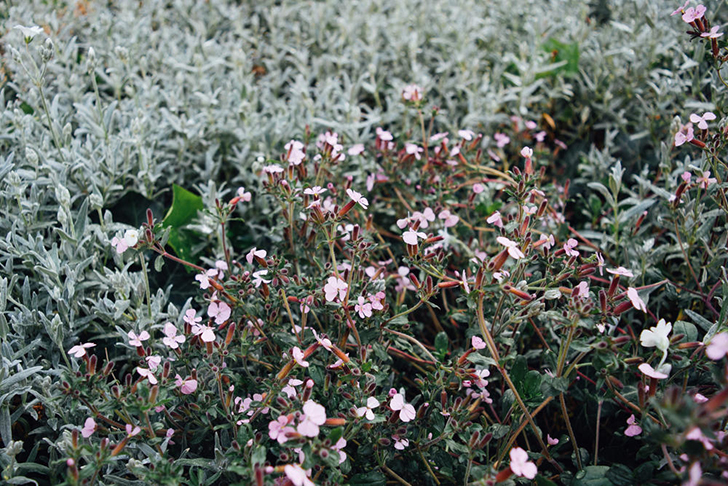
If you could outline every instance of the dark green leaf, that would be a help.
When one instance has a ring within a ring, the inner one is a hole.
[[[173,187],[173,202],[162,223],[163,226],[171,228],[168,242],[180,258],[188,260],[193,256],[193,248],[195,240],[189,231],[184,228],[194,221],[198,211],[203,210],[203,205],[202,198],[183,188],[175,184]]]

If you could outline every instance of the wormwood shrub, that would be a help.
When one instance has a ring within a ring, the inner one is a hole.
[[[57,51],[37,27],[20,27],[26,51],[11,51],[19,75],[35,82],[34,105],[47,125],[17,111],[10,115],[14,135],[45,133],[42,147],[28,143],[21,163],[10,152],[4,165],[8,235],[2,243],[5,269],[0,292],[3,364],[2,457],[5,481],[125,484],[382,484],[503,483],[623,484],[720,482],[725,466],[726,343],[724,298],[725,212],[724,122],[701,110],[661,150],[659,171],[630,176],[619,163],[610,163],[603,179],[597,163],[581,207],[554,162],[569,147],[529,117],[503,114],[487,136],[440,113],[420,86],[409,85],[399,92],[394,111],[407,117],[397,129],[371,124],[373,143],[359,144],[332,130],[289,139],[281,156],[261,161],[250,181],[233,193],[210,181],[195,194],[175,186],[171,208],[136,209],[144,223],[123,226],[102,210],[131,183],[154,193],[164,165],[149,164],[143,123],[114,131],[114,111],[99,103],[96,54],[89,50],[85,61],[95,102],[77,108],[90,122],[75,131],[56,123],[58,106],[46,100],[43,83]],[[677,9],[720,67],[719,33],[708,26],[704,7]],[[170,271],[197,288],[174,305],[158,277]],[[104,140],[77,168],[96,162],[109,179],[87,177],[72,165],[93,138]],[[575,214],[587,219],[583,232],[570,226]],[[45,440],[14,441],[25,429]],[[213,248],[215,258],[199,260],[199,250]],[[121,162],[109,169],[99,157]],[[35,337],[41,327],[53,341]],[[251,239],[250,227],[265,233]]]

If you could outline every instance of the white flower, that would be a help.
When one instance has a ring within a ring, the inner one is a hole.
[[[139,238],[139,234],[138,230],[134,229],[129,229],[131,230],[127,230],[124,234],[124,240],[127,246],[131,247],[135,246],[138,242]]]
[[[660,351],[664,352],[668,349],[670,342],[668,336],[672,329],[672,324],[667,322],[661,318],[656,327],[652,327],[648,330],[643,330],[640,336],[640,340],[643,347],[657,347]]]
[[[30,42],[35,36],[44,32],[43,28],[38,26],[34,26],[28,27],[20,25],[15,25],[14,29],[20,30],[23,35],[26,42]]]

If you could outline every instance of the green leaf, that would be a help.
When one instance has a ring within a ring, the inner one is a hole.
[[[610,481],[613,485],[618,486],[630,486],[634,484],[634,479],[633,474],[630,468],[622,464],[614,464],[605,475]]]
[[[511,378],[516,387],[522,392],[522,385],[525,379],[528,369],[527,363],[525,357],[519,355],[515,360],[510,373]]]
[[[441,360],[447,352],[449,343],[449,339],[446,333],[444,331],[438,333],[435,339],[435,349]]]
[[[579,73],[579,59],[580,55],[578,42],[574,42],[569,44],[563,43],[556,39],[550,37],[542,46],[543,50],[551,54],[554,66],[550,70],[540,73],[535,77],[538,79],[550,76],[555,76],[561,74],[567,76],[575,75]]]
[[[697,340],[698,333],[697,329],[695,325],[689,322],[683,321],[677,321],[674,325],[673,330],[673,334],[685,334],[686,338],[686,342],[692,342]]]
[[[195,219],[197,212],[203,209],[203,205],[202,198],[183,188],[175,184],[173,187],[173,202],[162,223],[163,227],[170,227],[169,244],[181,259],[189,260],[193,254],[194,239],[190,232],[184,229]]]
[[[614,486],[606,476],[607,472],[611,469],[607,466],[587,466],[584,470],[578,471],[575,476],[575,481],[571,484],[574,486]]]
[[[361,473],[354,476],[350,479],[349,484],[352,486],[386,486],[386,476],[378,471],[372,471],[367,473]]]

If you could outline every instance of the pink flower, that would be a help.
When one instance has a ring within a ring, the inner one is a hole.
[[[250,264],[252,264],[254,259],[258,258],[263,259],[265,258],[267,254],[266,250],[261,249],[259,250],[255,247],[253,247],[246,255],[246,261]]]
[[[375,419],[375,414],[372,410],[380,406],[380,402],[374,397],[368,397],[366,406],[357,408],[356,412],[358,417],[366,416],[367,419],[371,421]]]
[[[503,223],[501,215],[499,211],[495,211],[492,215],[487,218],[486,221],[487,223],[495,225],[496,227],[503,228]]]
[[[634,276],[631,271],[621,266],[616,269],[607,269],[607,272],[614,275],[618,275],[632,278]]]
[[[151,370],[143,368],[137,367],[136,370],[142,377],[147,378],[147,379],[151,385],[155,385],[159,382],[158,381]]]
[[[313,196],[317,197],[326,192],[327,192],[327,189],[323,188],[320,186],[313,186],[315,187],[307,188],[304,190],[304,194],[309,195],[313,195]]]
[[[495,133],[493,137],[496,142],[497,147],[499,148],[503,148],[504,147],[510,142],[510,138],[506,135],[501,133]]]
[[[252,282],[256,288],[260,287],[260,285],[264,283],[267,284],[271,282],[272,281],[263,277],[268,274],[268,270],[264,269],[253,273],[253,280]]]
[[[141,432],[141,428],[138,426],[133,426],[130,424],[126,424],[125,429],[129,437],[132,437],[139,434]]]
[[[96,422],[93,420],[95,419],[88,417],[85,422],[81,432],[83,437],[86,438],[90,437],[96,430],[97,426]]]
[[[129,331],[128,334],[129,340],[129,344],[137,347],[141,347],[143,345],[142,342],[148,340],[150,337],[149,333],[143,330],[140,335],[137,336],[133,331]]]
[[[382,291],[380,291],[375,294],[369,296],[369,299],[372,304],[372,310],[384,310],[385,293]]]
[[[447,137],[449,133],[450,132],[441,132],[435,134],[431,136],[430,141],[435,142],[445,139],[445,142],[447,142],[446,136]]]
[[[695,8],[690,7],[686,9],[682,15],[682,19],[687,23],[691,23],[698,19],[702,18],[707,10],[704,5],[699,5]]]
[[[423,89],[419,86],[415,84],[411,84],[406,86],[405,86],[402,92],[402,98],[407,101],[417,102],[422,100],[423,96]]]
[[[669,375],[656,370],[652,366],[647,363],[642,363],[638,368],[642,373],[651,378],[658,379],[666,379]]]
[[[708,121],[716,120],[716,115],[711,112],[707,112],[700,116],[696,114],[691,114],[689,119],[692,123],[696,123],[700,129],[704,130],[708,130]],[[707,33],[703,33],[702,36],[705,38]],[[717,31],[718,27],[715,27],[712,29]]]
[[[86,349],[97,346],[93,343],[85,343],[74,346],[67,352],[77,358],[81,358],[87,354]]]
[[[459,136],[467,141],[471,141],[475,135],[474,131],[468,130],[459,130],[458,133]]]
[[[636,310],[641,310],[646,313],[647,311],[646,306],[644,302],[640,297],[636,289],[628,286],[627,295],[633,306]]]
[[[238,199],[247,202],[251,201],[252,197],[251,193],[246,191],[244,187],[239,187],[237,190],[237,197],[241,199]]]
[[[692,175],[690,172],[686,171],[681,175],[681,179],[686,183],[690,183],[692,176]]]
[[[303,418],[297,427],[297,431],[302,435],[309,437],[316,437],[319,433],[319,427],[325,423],[326,419],[326,411],[325,407],[309,399],[303,406]]]
[[[638,435],[642,433],[642,428],[636,424],[636,420],[634,414],[632,414],[627,421],[628,426],[624,433],[627,437],[633,437]]]
[[[327,282],[324,287],[325,297],[326,302],[332,302],[338,298],[341,301],[346,298],[348,287],[347,283],[343,280],[335,276],[332,276],[328,278]]]
[[[533,155],[533,151],[530,147],[526,146],[524,147],[523,147],[520,153],[524,158],[531,158]]]
[[[277,419],[270,422],[268,426],[269,428],[269,437],[274,440],[277,440],[279,444],[285,443],[288,439],[287,433],[294,432],[296,431],[292,427],[288,427],[288,420],[287,416],[283,415]]]
[[[416,414],[414,407],[410,404],[405,402],[404,396],[400,393],[396,393],[392,398],[390,404],[390,408],[394,411],[398,411],[401,413],[399,415],[401,420],[406,423],[409,422],[415,418]]]
[[[326,349],[326,350],[331,351],[333,347],[333,343],[326,337],[320,337],[316,331],[312,328],[310,328],[313,333],[316,340],[320,345]]]
[[[510,450],[509,456],[511,461],[510,466],[511,471],[517,476],[524,477],[528,479],[534,479],[537,473],[537,465],[529,460],[528,453],[520,447],[515,447]]]
[[[210,285],[208,276],[205,274],[199,274],[195,276],[195,280],[197,280],[200,284],[200,289],[204,290],[209,288]]]
[[[547,442],[549,446],[556,445],[560,442],[559,439],[552,438],[551,436],[547,434]]]
[[[368,207],[369,203],[367,199],[365,198],[359,193],[351,189],[347,189],[347,193],[351,200],[361,205],[362,208],[366,210]]]
[[[401,438],[397,436],[393,436],[395,449],[400,450],[404,450],[409,444],[409,440],[405,438]]]
[[[483,339],[477,336],[472,336],[471,340],[471,344],[473,348],[477,350],[484,349],[486,348],[486,344],[483,340]]]
[[[287,157],[288,162],[293,165],[300,165],[305,157],[305,152],[303,152],[304,144],[296,140],[292,140],[284,146],[288,152]]]
[[[166,337],[162,340],[165,345],[172,349],[177,349],[181,343],[184,343],[186,339],[184,335],[177,335],[178,330],[175,325],[170,322],[165,324],[163,331]]]
[[[192,333],[197,336],[200,336],[200,339],[204,342],[214,342],[216,338],[215,336],[214,329],[208,325],[202,325],[196,324],[192,326]]]
[[[412,143],[406,143],[405,145],[405,149],[406,153],[410,155],[414,155],[416,160],[420,160],[421,158],[420,154],[424,151],[424,149]]]
[[[690,142],[694,137],[694,133],[692,123],[688,123],[687,125],[682,125],[679,131],[675,135],[674,139],[674,143],[675,147],[680,146],[687,142]]]
[[[290,465],[291,464],[284,466],[284,471],[287,477],[294,486],[315,486],[315,483],[309,479],[307,473],[300,465],[296,464]]]
[[[363,296],[358,296],[358,302],[355,306],[355,310],[359,315],[361,319],[367,318],[372,316],[372,304],[366,301]]]
[[[226,322],[230,317],[231,313],[231,309],[228,304],[220,301],[216,301],[211,303],[208,308],[207,312],[210,317],[215,319],[216,324],[220,325]]]
[[[391,133],[385,130],[384,130],[380,127],[379,126],[376,130],[376,134],[378,138],[382,141],[392,141],[393,137]]]
[[[331,450],[337,451],[339,454],[339,464],[341,464],[345,461],[346,461],[347,456],[346,452],[340,450],[347,446],[347,441],[342,437],[340,437],[336,444],[332,446]]]
[[[683,6],[679,7],[674,11],[671,14],[671,16],[684,13],[685,9],[686,9],[690,2],[690,0],[686,0]]]
[[[363,144],[355,144],[350,147],[347,152],[349,156],[354,156],[362,154],[365,150],[365,148]]]
[[[479,183],[475,183],[474,185],[473,183],[472,189],[475,194],[479,194],[483,192],[485,189],[484,185]]]
[[[536,122],[531,120],[525,122],[525,126],[530,130],[535,130],[537,127],[538,126]]]
[[[280,173],[284,172],[284,169],[279,166],[279,165],[274,164],[263,167],[263,172],[270,174]]]
[[[724,35],[723,34],[722,32],[718,32],[720,26],[715,26],[711,28],[710,32],[705,32],[701,33],[701,37],[704,38],[716,39]],[[704,129],[706,129],[701,126],[699,124],[699,127]],[[715,115],[712,115],[714,117],[710,119],[715,119]],[[691,117],[691,122],[692,120],[692,115]],[[708,114],[707,112],[706,115]],[[707,123],[706,126],[707,128]]]
[[[707,189],[708,185],[718,182],[716,178],[712,178],[710,177],[711,173],[710,171],[704,171],[701,177],[697,178],[695,182],[700,183],[700,187],[703,189]]]
[[[510,240],[510,239],[503,237],[496,237],[497,242],[506,247],[510,256],[516,260],[526,257],[520,249],[517,243]]]
[[[295,346],[292,350],[292,354],[294,359],[296,363],[303,367],[309,367],[309,362],[305,361],[305,357],[303,352],[300,348],[296,347]]]
[[[444,224],[445,228],[454,227],[459,221],[459,217],[453,214],[448,210],[443,210],[438,216],[439,219],[444,220]]]
[[[196,390],[198,385],[198,381],[190,378],[182,379],[180,375],[176,374],[175,384],[180,390],[183,394],[188,395],[194,393]]]
[[[685,483],[683,483],[683,486],[697,486],[701,483],[702,477],[702,470],[700,462],[695,462],[689,467],[688,477],[688,481]]]
[[[200,322],[201,322],[202,318],[200,317],[196,317],[196,310],[192,309],[188,309],[185,314],[183,318],[184,322],[188,323],[191,326],[193,326]]]
[[[577,257],[579,256],[579,252],[573,249],[578,246],[578,242],[576,239],[570,238],[564,245],[564,250],[566,254],[566,255],[571,256]]]
[[[728,332],[721,332],[713,337],[710,342],[706,348],[706,355],[712,360],[718,360],[724,357],[728,352]]]
[[[552,248],[555,244],[555,239],[552,233],[547,236],[545,234],[541,234],[539,239],[537,243],[538,243],[538,246],[543,246],[544,249],[548,249]]]
[[[159,356],[146,356],[145,359],[150,370],[155,371],[156,371],[159,366],[161,363],[162,358]]]
[[[425,239],[427,238],[427,234],[410,229],[404,233],[403,232],[402,238],[405,243],[409,245],[416,246],[418,243],[418,238]]]

